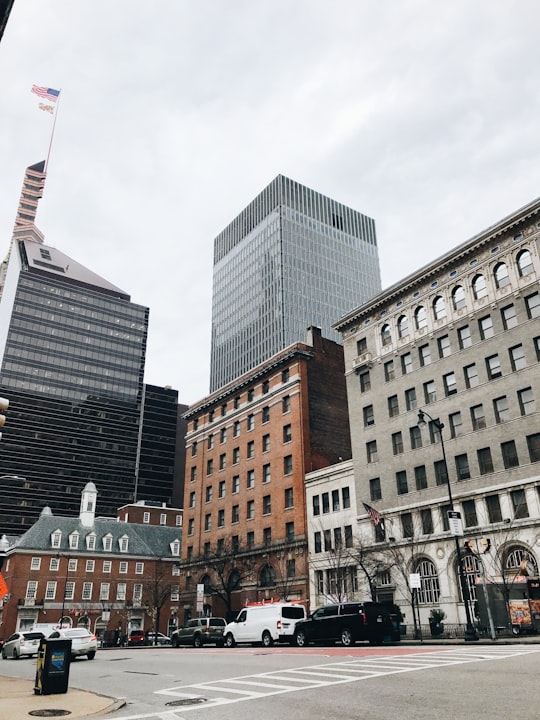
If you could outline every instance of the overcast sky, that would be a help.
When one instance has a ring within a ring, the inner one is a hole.
[[[132,301],[151,308],[145,381],[178,389],[180,402],[191,404],[208,394],[213,239],[279,172],[375,218],[384,288],[540,195],[540,3],[536,0],[451,0],[195,0],[16,0],[0,48],[0,254],[7,252],[25,168],[46,158],[53,118],[38,108],[39,98],[30,92],[33,83],[62,90],[46,188],[36,220],[45,240],[129,293]]]

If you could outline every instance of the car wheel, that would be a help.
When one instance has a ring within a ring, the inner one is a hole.
[[[342,645],[348,647],[352,645],[353,641],[352,635],[350,629],[348,628],[344,628],[341,633],[341,641]]]
[[[202,640],[200,635],[198,634],[194,636],[193,641],[193,647],[198,648],[202,647]]]
[[[303,630],[298,630],[295,635],[295,641],[297,646],[300,647],[304,647],[307,643],[307,635],[305,631]]]
[[[13,649],[12,658],[15,660],[19,659],[19,654],[16,648]]]
[[[7,656],[4,650],[2,648],[2,659],[7,659]]]
[[[234,636],[230,633],[228,633],[225,639],[225,643],[226,647],[231,648],[235,647],[235,641]]]
[[[96,652],[94,651],[90,651],[89,653],[88,651],[87,658],[88,660],[92,660],[95,658]]]
[[[262,636],[262,643],[264,647],[271,647],[273,644],[273,639],[269,632],[265,631]]]

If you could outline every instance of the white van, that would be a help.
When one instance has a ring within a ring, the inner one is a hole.
[[[305,606],[299,603],[277,602],[273,603],[250,604],[242,609],[235,620],[227,624],[224,633],[226,647],[233,647],[238,643],[251,643],[256,644],[261,643],[268,648],[275,642],[284,642],[293,643],[296,623],[306,618]]]

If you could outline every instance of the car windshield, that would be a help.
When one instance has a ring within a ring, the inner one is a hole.
[[[225,626],[225,620],[220,618],[214,618],[210,620],[210,625],[213,626]]]
[[[282,608],[282,617],[292,619],[303,619],[305,615],[304,608],[300,606],[292,607],[288,607],[286,606]]]
[[[25,639],[30,640],[39,639],[44,638],[44,637],[43,633],[39,632],[26,632],[21,635],[23,635]]]

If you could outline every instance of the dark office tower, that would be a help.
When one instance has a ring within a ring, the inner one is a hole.
[[[41,235],[33,235],[33,217],[26,227],[16,225],[0,305],[0,396],[10,399],[9,418],[0,445],[0,533],[18,533],[33,525],[45,503],[60,515],[76,514],[82,489],[91,480],[100,488],[97,513],[114,516],[117,508],[133,499],[141,438],[140,430],[143,378],[149,309],[132,303],[127,294],[55,248],[43,244]],[[31,234],[19,239],[18,230]]]
[[[332,329],[333,323],[358,303],[359,293],[366,301],[381,290],[378,254],[374,220],[350,208],[279,174],[214,241],[211,368],[210,391],[214,391],[243,374],[294,342],[302,341],[309,326],[321,327],[323,336],[341,342],[340,336]]]

